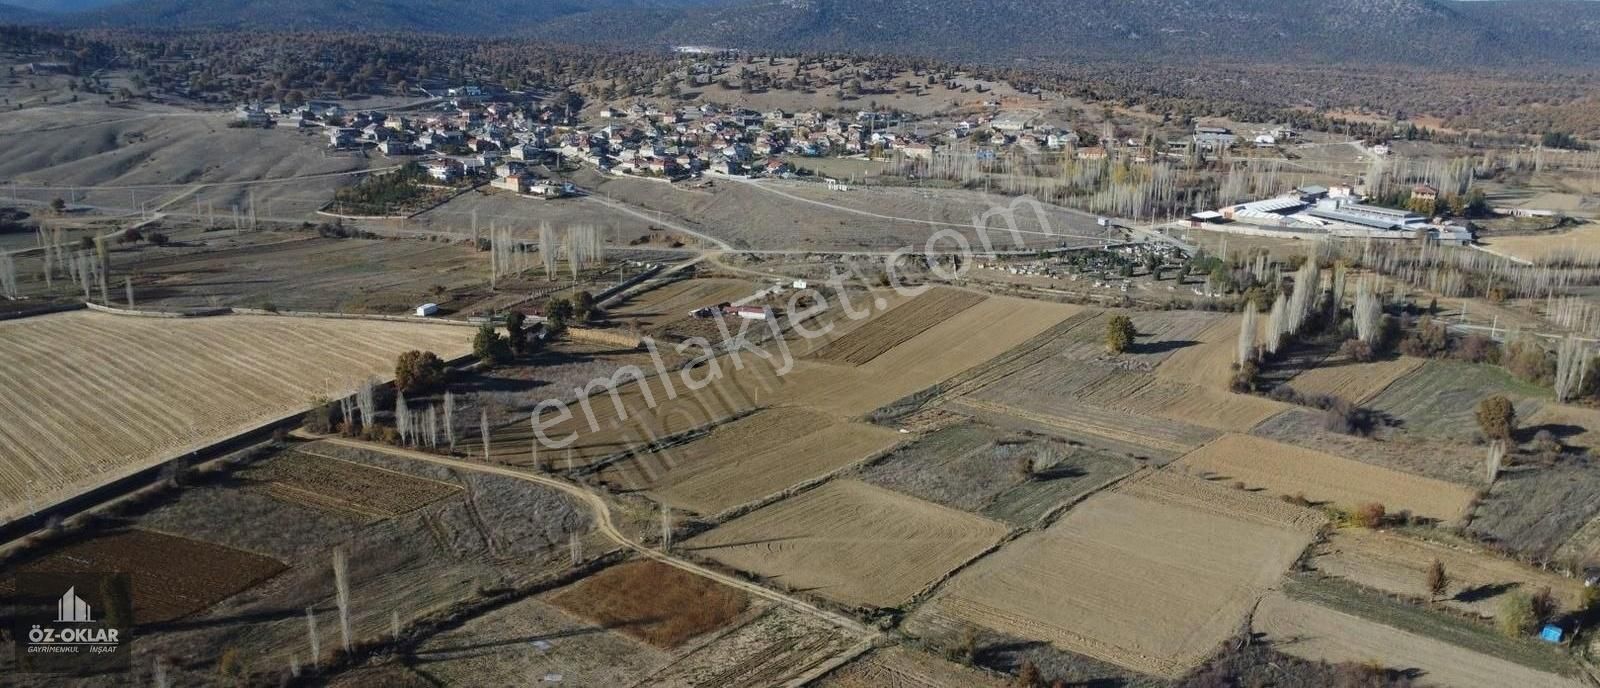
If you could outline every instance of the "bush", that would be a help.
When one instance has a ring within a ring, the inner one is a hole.
[[[1552,385],[1556,367],[1553,357],[1539,344],[1530,340],[1521,340],[1510,344],[1503,356],[1503,364],[1513,375],[1522,380],[1539,385]]]
[[[1532,633],[1538,622],[1538,618],[1532,597],[1528,593],[1517,591],[1506,596],[1500,604],[1496,617],[1496,623],[1501,633],[1511,638],[1523,637]]]
[[[1490,439],[1510,441],[1515,433],[1517,422],[1515,407],[1509,399],[1499,394],[1484,399],[1480,402],[1475,414],[1477,422],[1484,436]]]
[[[1449,341],[1446,329],[1443,325],[1437,324],[1430,318],[1424,317],[1419,324],[1406,338],[1401,341],[1399,348],[1402,354],[1422,358],[1443,358],[1449,353]]]
[[[395,376],[395,385],[400,391],[409,393],[426,392],[443,383],[445,375],[444,362],[435,353],[413,350],[401,354],[397,360]]]
[[[1373,502],[1360,504],[1351,514],[1351,523],[1356,526],[1366,528],[1378,528],[1386,523],[1386,509],[1381,503]]]
[[[1340,346],[1339,354],[1358,362],[1370,362],[1375,360],[1375,350],[1368,344],[1358,339],[1348,339]]]
[[[1492,340],[1482,335],[1472,334],[1460,339],[1454,348],[1452,355],[1458,360],[1470,363],[1481,363],[1498,364],[1501,358],[1500,346]]]

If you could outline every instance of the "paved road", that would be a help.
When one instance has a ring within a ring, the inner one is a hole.
[[[803,613],[822,619],[868,638],[875,637],[877,632],[850,618],[771,590],[757,584],[718,572],[642,544],[630,538],[613,524],[609,506],[604,497],[586,487],[547,475],[530,473],[492,464],[476,463],[380,444],[339,437],[319,437],[323,442],[382,453],[390,456],[435,464],[461,470],[502,476],[550,487],[577,498],[591,510],[599,532],[612,541],[643,556],[790,607]]]

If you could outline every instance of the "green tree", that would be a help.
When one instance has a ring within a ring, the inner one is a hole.
[[[1510,441],[1516,429],[1517,423],[1516,411],[1512,402],[1504,396],[1494,395],[1480,401],[1475,415],[1481,431],[1489,439]]]
[[[573,303],[567,299],[553,298],[547,302],[544,315],[550,319],[555,319],[563,321],[570,320],[574,316],[575,310]]]
[[[1119,354],[1125,352],[1132,344],[1136,331],[1133,324],[1128,316],[1119,314],[1112,317],[1107,321],[1106,334],[1106,346],[1108,351],[1113,354]]]
[[[395,375],[396,388],[407,393],[426,392],[443,383],[445,376],[444,362],[433,352],[413,350],[401,354],[397,360]]]
[[[526,317],[522,312],[513,310],[507,317],[506,324],[509,345],[513,354],[520,356],[525,353],[526,337],[525,325]]]
[[[584,323],[593,320],[598,314],[598,308],[594,297],[589,291],[579,291],[571,300],[573,315],[579,323]]]
[[[487,365],[501,364],[510,361],[512,357],[512,349],[507,339],[497,331],[492,324],[484,324],[476,333],[473,343],[473,353],[482,362]]]

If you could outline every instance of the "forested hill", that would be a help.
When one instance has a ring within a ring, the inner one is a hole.
[[[1238,60],[1277,63],[1341,63],[1519,67],[1541,65],[1600,66],[1600,2],[1591,0],[1095,0],[459,0],[133,0],[95,10],[53,15],[50,22],[71,26],[128,27],[211,27],[262,30],[394,30],[483,35],[520,35],[561,42],[594,42],[640,47],[690,43],[739,48],[916,54],[949,59],[1001,62],[1016,59],[1182,61]]]

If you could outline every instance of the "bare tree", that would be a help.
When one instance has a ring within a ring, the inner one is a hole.
[[[352,643],[350,620],[350,596],[348,574],[348,563],[344,549],[335,549],[333,556],[333,565],[336,587],[337,603],[339,614],[343,649],[347,653],[351,651]]]
[[[480,411],[480,435],[483,448],[485,462],[490,460],[491,454],[490,427],[487,408],[482,408]]]
[[[413,428],[410,409],[406,402],[403,392],[396,392],[395,420],[395,426],[399,436],[401,444],[406,444],[413,440]]]
[[[1355,304],[1352,313],[1359,340],[1376,348],[1382,312],[1381,301],[1376,292],[1375,277],[1358,280]]]
[[[456,445],[456,437],[454,416],[455,414],[455,398],[452,392],[446,391],[443,400],[443,422],[446,439],[449,449],[453,451]]]
[[[376,415],[376,395],[375,391],[378,384],[377,379],[368,377],[362,384],[358,392],[357,401],[363,426],[369,427],[373,426]]]
[[[1557,354],[1557,365],[1553,387],[1557,401],[1566,402],[1578,391],[1587,373],[1591,357],[1589,348],[1576,337],[1570,334],[1559,343]]]
[[[0,296],[14,300],[19,298],[14,261],[9,253],[0,252]]]
[[[1487,449],[1486,464],[1487,481],[1491,486],[1496,480],[1507,451],[1507,443],[1502,440],[1495,440],[1490,442]]]
[[[1238,337],[1236,363],[1242,366],[1254,358],[1257,311],[1257,307],[1254,300],[1246,304],[1242,318],[1240,332]]]
[[[320,645],[320,641],[314,609],[308,606],[305,611],[308,628],[308,638],[310,647],[312,664],[315,666],[319,664],[321,655]]]

